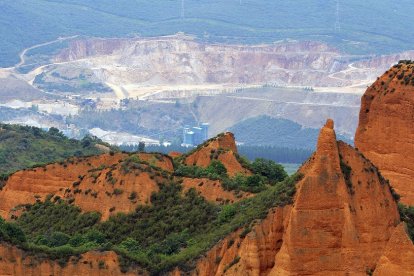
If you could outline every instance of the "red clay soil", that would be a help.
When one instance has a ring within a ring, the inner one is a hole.
[[[182,154],[183,153],[173,151],[168,154],[171,158],[176,158],[181,156]]]
[[[0,194],[0,215],[8,220],[12,215],[19,215],[19,208],[14,207],[24,204],[34,203],[36,199],[44,200],[47,195],[52,194],[67,199],[74,199],[74,204],[78,206],[84,211],[97,211],[101,213],[104,221],[112,214],[118,212],[131,212],[140,204],[148,204],[152,192],[158,191],[157,181],[162,182],[164,178],[159,171],[154,170],[145,165],[140,169],[135,169],[125,172],[123,168],[123,162],[129,155],[117,152],[115,155],[105,154],[87,158],[79,158],[60,164],[53,164],[43,167],[30,170],[19,171],[10,177]],[[172,162],[170,158],[160,155],[154,155],[141,153],[137,155],[142,160],[169,171],[173,170]]]
[[[401,201],[406,204],[414,205],[414,88],[414,64],[399,64],[398,67],[393,67],[377,80],[372,86],[368,88],[362,98],[361,108],[359,118],[359,125],[355,137],[355,144],[357,148],[379,168],[381,172],[391,183],[391,184],[401,196]]]
[[[190,166],[193,165],[199,166],[204,168],[209,166],[215,155],[218,160],[221,161],[226,168],[229,175],[234,176],[239,173],[244,174],[250,175],[251,173],[248,169],[244,168],[237,159],[235,155],[237,153],[237,149],[234,136],[231,132],[227,132],[223,135],[217,137],[210,141],[206,143],[198,150],[191,154],[185,158],[185,164]]]
[[[47,276],[51,275],[56,276],[94,275],[101,276],[106,276],[123,275],[127,276],[138,275],[149,275],[142,271],[138,271],[122,273],[119,266],[118,257],[115,252],[98,252],[94,251],[83,254],[79,257],[72,257],[65,266],[61,266],[57,262],[29,256],[24,252],[12,246],[5,244],[0,244],[0,275],[4,276],[8,275],[12,276]]]
[[[253,194],[245,192],[239,192],[237,196],[233,191],[227,191],[223,189],[219,180],[212,180],[205,178],[197,179],[199,178],[183,178],[183,182],[184,192],[192,188],[193,188],[199,192],[203,197],[209,201],[219,203],[233,203],[249,197],[253,196]]]

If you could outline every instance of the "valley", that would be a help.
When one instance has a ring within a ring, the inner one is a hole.
[[[183,34],[150,38],[92,38],[76,36],[62,37],[56,40],[26,48],[20,55],[20,62],[13,67],[1,69],[0,82],[6,84],[0,91],[0,119],[7,123],[27,124],[44,128],[57,127],[70,137],[80,138],[88,132],[110,143],[125,144],[137,144],[142,141],[155,145],[163,141],[170,143],[179,143],[182,126],[210,122],[210,136],[230,129],[238,123],[264,115],[280,119],[287,119],[306,128],[317,129],[327,116],[337,121],[337,131],[351,141],[356,128],[360,97],[368,84],[399,59],[407,59],[413,56],[412,52],[380,56],[352,55],[346,54],[322,42],[301,41],[286,41],[269,44],[251,45],[211,43]],[[11,91],[17,91],[10,99]],[[304,146],[298,144],[293,146],[299,148]]]

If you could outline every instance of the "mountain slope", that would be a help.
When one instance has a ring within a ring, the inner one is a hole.
[[[72,156],[81,156],[94,155],[108,151],[111,149],[108,145],[99,140],[93,138],[87,137],[80,141],[67,138],[55,128],[51,128],[48,132],[35,127],[0,124],[0,174],[6,175],[15,171],[37,165],[45,164],[64,160]]]
[[[381,2],[370,0],[363,3],[355,0],[348,1],[340,7],[340,16],[341,32],[335,32],[335,3],[320,0],[311,2],[305,0],[290,2],[245,1],[240,5],[238,1],[185,1],[185,15],[181,18],[180,3],[175,1],[139,1],[123,0],[115,5],[112,1],[82,1],[78,0],[64,1],[56,0],[52,1],[38,0],[25,3],[7,0],[0,3],[0,8],[3,12],[0,17],[1,25],[0,30],[4,37],[0,45],[0,57],[2,67],[18,63],[18,53],[25,48],[35,44],[53,40],[60,36],[71,35],[83,35],[112,37],[133,35],[138,33],[145,36],[155,36],[175,33],[181,31],[217,41],[230,40],[250,43],[257,42],[272,42],[287,38],[305,40],[324,40],[344,49],[361,53],[373,48],[378,52],[386,52],[411,49],[410,42],[414,36],[409,24],[409,16],[414,8],[410,1],[389,2]],[[24,24],[31,21],[32,25]]]

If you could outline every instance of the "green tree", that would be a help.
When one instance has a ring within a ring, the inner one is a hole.
[[[254,173],[266,177],[271,184],[274,184],[283,180],[288,176],[284,169],[282,165],[278,164],[271,160],[267,160],[262,158],[257,158],[251,165],[251,167]]]
[[[210,164],[207,168],[207,169],[210,173],[219,175],[220,176],[226,176],[227,174],[227,170],[225,166],[220,161],[216,160],[212,160]]]
[[[139,152],[145,152],[145,142],[139,142],[138,149]]]

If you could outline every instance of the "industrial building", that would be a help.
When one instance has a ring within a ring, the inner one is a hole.
[[[186,147],[192,146],[196,146],[202,143],[208,139],[208,134],[209,124],[207,123],[203,123],[198,126],[190,127],[188,126],[184,127],[183,132],[183,146],[188,146]]]

